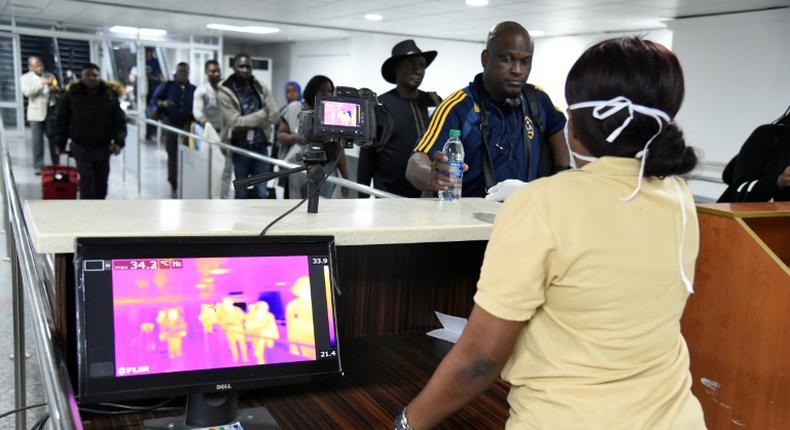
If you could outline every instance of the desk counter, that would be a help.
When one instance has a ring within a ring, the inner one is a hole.
[[[36,252],[43,254],[73,253],[75,237],[238,235],[257,235],[270,222],[296,204],[297,200],[126,200],[84,201],[30,200],[24,204],[25,215]],[[335,235],[337,246],[382,245],[472,241],[486,241],[491,233],[492,222],[502,204],[471,197],[458,202],[443,202],[433,199],[369,199],[321,200],[318,214],[307,214],[305,204],[274,225],[268,233],[274,235]]]

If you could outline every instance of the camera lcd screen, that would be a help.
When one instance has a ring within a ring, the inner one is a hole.
[[[328,100],[322,100],[323,112],[323,124],[329,126],[356,127],[360,126],[360,114],[359,116],[360,105],[353,103]]]

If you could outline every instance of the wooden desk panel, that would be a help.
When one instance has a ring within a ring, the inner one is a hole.
[[[790,421],[790,342],[790,326],[787,322],[790,309],[790,278],[783,267],[754,239],[742,219],[701,212],[699,216],[700,224],[700,249],[695,278],[695,294],[690,296],[681,323],[690,353],[693,382],[692,390],[702,404],[708,429],[748,428],[765,429],[785,429]]]
[[[790,266],[790,217],[777,217],[775,218],[749,218],[743,220],[766,245],[786,266]]]
[[[452,346],[448,343],[422,335],[382,336],[351,339],[341,344],[343,362],[346,376],[338,382],[277,388],[262,392],[250,392],[241,399],[242,406],[266,406],[284,430],[325,429],[391,429],[393,418],[425,385],[436,367]],[[454,430],[503,429],[508,416],[507,394],[510,387],[499,379],[483,394],[437,428]],[[86,430],[141,429],[143,420],[178,414],[172,412],[149,412],[117,417],[83,415]]]

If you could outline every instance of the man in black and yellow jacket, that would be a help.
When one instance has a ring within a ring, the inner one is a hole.
[[[494,27],[489,34],[486,48],[480,56],[484,70],[469,85],[447,97],[434,113],[428,128],[419,141],[408,163],[406,174],[407,179],[426,196],[448,188],[447,162],[441,151],[451,129],[460,130],[465,153],[465,163],[468,167],[463,179],[462,197],[484,197],[489,188],[507,179],[516,179],[526,182],[569,168],[570,158],[563,131],[566,120],[564,115],[555,108],[548,95],[538,87],[526,83],[531,69],[534,45],[526,29],[514,22],[503,22]]]

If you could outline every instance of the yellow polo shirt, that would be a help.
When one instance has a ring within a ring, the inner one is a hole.
[[[639,160],[605,156],[579,170],[563,173],[528,184],[508,198],[496,219],[493,233],[487,248],[475,300],[485,311],[506,320],[527,322],[501,375],[512,385],[508,400],[511,410],[506,429],[577,429],[680,430],[705,428],[701,406],[690,390],[689,356],[679,323],[688,295],[680,275],[681,210],[673,179],[645,179],[641,190],[632,201],[620,202],[636,188]],[[698,248],[698,224],[693,200],[683,181],[678,180],[688,220],[681,259],[687,276],[692,279]]]

